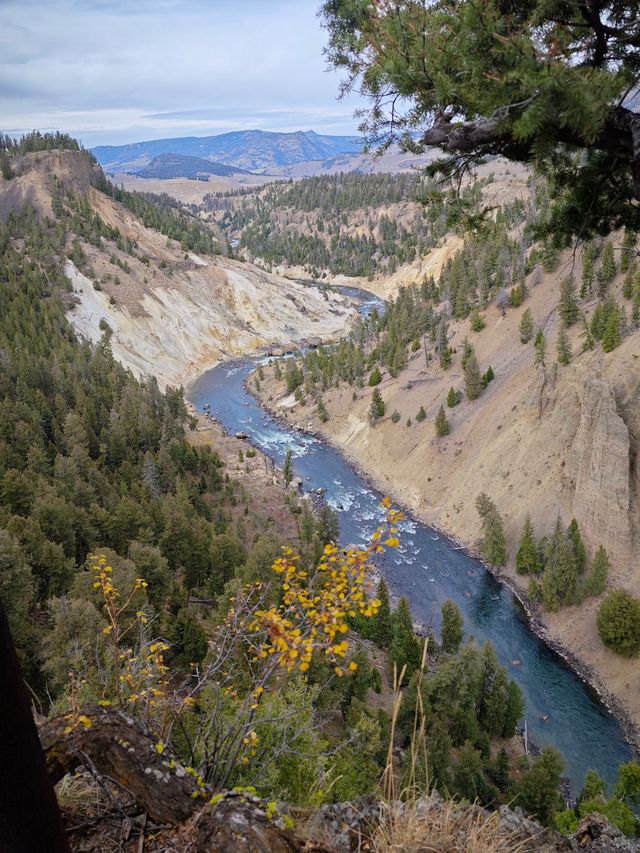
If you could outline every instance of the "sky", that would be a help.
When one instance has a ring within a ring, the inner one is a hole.
[[[358,129],[353,114],[359,103],[356,96],[338,101],[339,74],[328,70],[322,52],[327,36],[316,15],[321,0],[0,0],[0,130],[16,135],[32,129],[68,131],[89,147],[176,136],[201,136],[253,128],[273,131],[314,130],[319,133],[352,134]]]

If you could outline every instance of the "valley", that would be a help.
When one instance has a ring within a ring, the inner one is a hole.
[[[640,853],[640,1],[327,0],[149,3],[4,0],[0,13],[0,853]]]
[[[112,360],[125,393],[111,408],[108,444],[96,445],[95,466],[116,464],[122,498],[84,510],[81,498],[57,498],[63,464],[90,478],[82,455],[36,473],[32,454],[27,465],[47,496],[33,504],[35,529],[45,524],[49,548],[64,548],[67,568],[38,587],[38,607],[51,607],[56,631],[64,624],[67,593],[74,615],[85,607],[81,580],[93,560],[85,541],[106,541],[121,584],[139,562],[161,584],[152,606],[174,644],[171,666],[181,671],[184,655],[204,655],[220,627],[218,610],[247,577],[261,587],[281,542],[293,543],[309,564],[338,530],[345,555],[375,539],[383,494],[406,509],[397,551],[375,562],[376,577],[388,581],[396,627],[403,607],[419,628],[446,637],[446,607],[456,607],[468,642],[450,660],[452,673],[469,664],[478,679],[483,665],[499,672],[501,720],[525,713],[525,746],[513,743],[510,722],[494,729],[514,755],[505,759],[517,787],[525,784],[523,749],[565,752],[564,783],[577,792],[593,767],[611,787],[638,741],[637,659],[623,659],[604,647],[595,624],[603,590],[570,598],[548,612],[533,597],[534,579],[515,572],[519,534],[529,517],[546,550],[556,522],[576,519],[589,563],[602,545],[610,562],[607,584],[637,594],[638,501],[635,474],[640,293],[634,261],[613,252],[632,243],[624,233],[564,252],[532,238],[535,219],[547,203],[544,186],[498,160],[462,191],[467,204],[498,210],[487,226],[471,236],[456,228],[450,201],[412,171],[338,174],[222,191],[185,204],[166,193],[154,196],[109,183],[91,156],[82,150],[32,151],[12,158],[12,175],[0,184],[0,203],[13,265],[33,259],[61,281],[60,307],[87,358]],[[127,452],[118,430],[131,430],[131,394],[161,396],[167,394],[163,429]],[[485,492],[504,526],[506,558],[490,569],[505,585],[492,579],[477,556],[486,558],[476,498]],[[21,514],[33,511],[14,491],[18,467],[4,473],[5,520],[23,548],[34,548]],[[64,677],[49,637],[43,659],[28,657],[35,677],[64,691]],[[49,500],[80,501],[64,540],[55,521],[44,522]],[[358,622],[365,646],[356,668],[371,655],[378,677],[387,678],[384,646]],[[75,408],[66,414],[64,452],[85,440],[71,425],[88,417]],[[341,785],[345,797],[370,786],[380,759],[370,755],[366,779]],[[486,374],[473,398],[465,360],[474,359]],[[370,681],[361,694],[374,707],[392,710],[392,691],[379,700]],[[458,733],[453,754],[458,790],[467,747]],[[444,647],[434,652],[434,685],[448,672]],[[144,490],[124,486],[137,464]],[[250,744],[251,713],[235,736]],[[535,611],[530,625],[511,589]],[[446,409],[446,434],[438,435],[433,425]],[[108,511],[119,518],[108,533],[101,532]],[[18,634],[29,657],[35,634]],[[89,658],[73,664],[97,679]],[[86,651],[92,629],[83,624],[79,639]],[[285,796],[305,800],[285,781]],[[34,572],[47,576],[34,550]],[[274,421],[248,392],[279,419]]]

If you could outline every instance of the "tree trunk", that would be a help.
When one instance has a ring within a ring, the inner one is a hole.
[[[0,850],[4,853],[69,853],[52,781],[48,773],[39,739],[4,608],[0,605]]]
[[[137,804],[159,823],[176,824],[186,819],[211,796],[212,792],[198,785],[196,775],[192,775],[161,746],[141,724],[120,710],[91,706],[77,715],[68,714],[46,721],[41,728],[40,737],[45,753],[50,776],[55,783],[78,767],[88,758],[99,773],[118,782],[130,792]]]

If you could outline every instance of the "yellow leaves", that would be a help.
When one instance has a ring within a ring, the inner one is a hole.
[[[370,617],[378,612],[381,602],[371,597],[371,577],[372,557],[387,547],[398,547],[397,525],[403,514],[391,509],[391,500],[385,499],[383,503],[387,516],[387,526],[374,531],[369,547],[342,549],[331,543],[326,546],[315,573],[311,577],[299,564],[299,558],[290,547],[283,550],[283,555],[274,562],[273,570],[283,576],[282,589],[284,594],[281,605],[257,612],[250,627],[253,634],[262,634],[264,638],[256,650],[256,657],[264,659],[276,654],[280,666],[287,671],[297,669],[302,672],[308,671],[313,654],[318,650],[335,663],[340,675],[345,671],[336,661],[345,658],[349,647],[348,641],[342,638],[349,630],[347,619],[359,615]],[[348,672],[356,671],[350,666]]]
[[[162,754],[165,750],[165,746],[163,742],[159,741],[155,746],[155,749],[158,754]]]
[[[102,629],[102,633],[105,635],[109,635],[112,631],[113,629],[113,625],[109,625]]]

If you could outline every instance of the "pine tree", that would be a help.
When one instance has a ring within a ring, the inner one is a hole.
[[[499,665],[495,650],[490,642],[486,642],[483,648],[482,655],[482,672],[480,678],[480,693],[478,707],[478,721],[483,730],[493,737],[501,737],[504,727],[506,706],[507,702],[508,684],[506,670]]]
[[[545,366],[546,346],[546,341],[544,333],[540,329],[536,335],[534,346],[535,346],[535,350],[534,365],[543,367]]]
[[[621,273],[625,273],[630,269],[635,251],[635,248],[637,240],[637,234],[627,228],[625,231],[622,243],[622,248],[620,266]]]
[[[549,611],[556,611],[563,605],[573,603],[575,597],[577,581],[577,570],[572,541],[562,527],[559,515],[554,530],[548,544],[546,564],[541,586],[543,606]]]
[[[553,820],[554,814],[562,808],[563,802],[559,792],[560,788],[561,774],[564,767],[564,762],[559,752],[551,747],[545,747],[541,755],[534,757],[531,768],[526,770],[518,786],[515,804],[521,806],[527,813],[535,815],[543,825],[549,825]]]
[[[548,238],[543,242],[542,253],[542,265],[545,272],[550,273],[556,271],[559,261],[559,253],[556,241],[552,238]]]
[[[491,566],[503,566],[506,562],[506,542],[501,517],[494,503],[485,493],[481,493],[476,500],[476,506],[482,521],[482,528],[483,536],[481,544],[481,551],[484,558]]]
[[[377,613],[372,620],[371,632],[373,641],[382,648],[389,648],[393,638],[393,625],[388,588],[384,578],[381,578],[377,590],[376,598],[380,601],[380,606]]]
[[[10,180],[13,176],[13,172],[10,160],[6,152],[2,151],[0,153],[0,173],[5,180]]]
[[[495,378],[495,375],[492,366],[490,365],[486,372],[482,375],[482,384],[485,389],[491,381]]]
[[[469,359],[464,369],[465,389],[466,394],[469,400],[475,400],[482,394],[483,388],[482,377],[476,356],[472,355]]]
[[[393,637],[389,654],[391,665],[395,664],[398,674],[406,664],[408,678],[420,664],[421,656],[420,645],[414,634],[410,609],[408,601],[403,595],[399,601],[393,616]]]
[[[472,331],[477,332],[483,331],[481,330],[485,328],[486,324],[484,315],[479,312],[477,306],[474,306],[469,318],[470,322],[470,327]]]
[[[450,772],[452,740],[443,722],[437,718],[430,727],[427,744],[428,752],[429,783],[438,790],[448,790],[451,783]]]
[[[572,355],[571,345],[568,339],[567,335],[563,326],[561,326],[558,333],[557,344],[557,358],[559,363],[564,366],[568,365],[571,361]]]
[[[285,484],[288,488],[293,478],[292,450],[289,448],[286,452],[285,460],[283,468],[283,475]]]
[[[454,792],[464,799],[473,802],[477,800],[484,804],[488,803],[493,793],[484,776],[484,764],[481,753],[474,747],[470,741],[466,741],[460,750],[457,763],[454,769],[452,785]]]
[[[568,236],[609,233],[621,224],[638,229],[637,199],[628,129],[620,127],[628,116],[623,105],[628,80],[635,80],[637,61],[634,49],[636,6],[611,0],[596,6],[547,3],[484,3],[465,0],[451,4],[406,2],[388,3],[325,0],[321,14],[329,35],[328,58],[333,67],[346,72],[348,89],[356,88],[368,102],[363,119],[370,141],[384,143],[393,127],[399,138],[412,133],[411,149],[419,153],[436,144],[448,153],[433,169],[451,178],[461,156],[473,163],[498,150],[513,160],[534,161],[549,177],[546,190],[552,198],[539,223],[550,234],[544,245],[544,267],[554,269],[559,249],[569,244]],[[570,147],[577,155],[569,168],[557,145]],[[498,290],[505,267],[498,263],[490,279]],[[591,9],[586,13],[558,15],[564,9]],[[388,94],[401,93],[404,109]],[[507,33],[509,42],[494,44]],[[465,204],[460,212],[465,218],[469,215]],[[536,42],[541,32],[547,41]]]
[[[608,286],[615,277],[616,273],[616,265],[614,256],[612,243],[607,243],[604,248],[602,253],[600,269],[598,273],[599,294],[602,298],[606,293]]]
[[[448,420],[443,406],[441,405],[437,413],[435,420],[435,425],[436,435],[439,437],[447,436],[450,432],[450,424]]]
[[[465,336],[463,343],[463,349],[461,359],[461,364],[464,371],[469,361],[474,354],[474,349],[472,345]]]
[[[520,336],[520,340],[523,345],[527,343],[533,338],[534,327],[533,316],[530,308],[527,308],[522,315],[519,328]]]
[[[573,518],[568,528],[567,533],[571,541],[576,564],[576,568],[579,574],[583,573],[586,567],[587,559],[586,549],[581,537],[578,524],[575,518]]]
[[[623,282],[622,293],[627,300],[631,300],[633,297],[636,278],[636,270],[634,265],[627,273]]]
[[[452,357],[450,348],[448,344],[448,327],[443,316],[438,324],[436,342],[436,349],[438,353],[440,365],[443,369],[448,368],[451,364]]]
[[[573,276],[569,276],[561,282],[559,312],[562,320],[565,327],[569,327],[575,323],[579,316],[579,311],[575,293],[575,285]]]
[[[510,681],[508,685],[504,720],[504,726],[502,736],[506,738],[511,738],[515,733],[518,722],[523,717],[525,709],[525,704],[521,689],[515,681]]]
[[[583,260],[582,277],[580,295],[583,299],[591,293],[593,283],[594,271],[595,250],[591,243],[588,243],[583,252]]]
[[[511,784],[509,757],[505,748],[501,747],[490,769],[490,775],[493,781],[501,792],[505,793],[509,788]]]
[[[415,418],[417,423],[423,422],[426,418],[427,417],[426,412],[423,405],[422,407],[422,404]]]
[[[453,408],[459,404],[461,395],[461,392],[457,391],[452,387],[449,390],[447,397],[447,405],[449,408]]]
[[[385,410],[385,404],[378,388],[376,387],[373,392],[368,414],[369,422],[373,424],[382,417],[384,416]]]
[[[459,650],[464,634],[464,621],[459,607],[451,600],[446,600],[442,605],[441,612],[442,616],[441,635],[441,644],[443,651],[449,654],[455,654]]]
[[[536,574],[540,572],[541,568],[538,552],[535,540],[535,531],[529,515],[527,515],[521,537],[518,551],[516,555],[516,571],[520,574]]]
[[[611,352],[614,349],[621,343],[621,326],[620,313],[616,305],[610,312],[606,324],[602,338],[602,348],[605,353]]]
[[[610,563],[607,552],[602,545],[600,545],[593,559],[592,563],[585,581],[585,593],[589,596],[597,596],[602,594],[605,590],[610,567]]]

